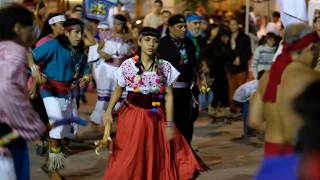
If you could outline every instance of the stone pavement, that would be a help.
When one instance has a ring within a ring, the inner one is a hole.
[[[192,146],[210,168],[211,170],[200,175],[196,180],[247,180],[252,179],[258,167],[263,155],[261,142],[255,138],[251,141],[256,143],[236,142],[229,140],[242,134],[242,121],[235,121],[230,125],[228,125],[223,122],[218,122],[211,124],[209,118],[203,114],[196,122],[195,127],[194,137],[192,142]],[[65,165],[67,166],[61,173],[65,176],[67,180],[97,180],[102,179],[107,161],[107,152],[103,151],[100,156],[95,155],[94,150],[93,142],[99,134],[91,132],[89,127],[80,128],[80,137],[81,141],[77,142],[73,142],[71,147],[73,154],[67,158]],[[50,178],[41,170],[41,166],[46,158],[35,155],[35,146],[30,143],[31,177],[32,180],[45,180]],[[92,92],[87,95],[88,101],[87,105],[81,104],[79,116],[87,118],[94,107],[95,100],[95,96]]]

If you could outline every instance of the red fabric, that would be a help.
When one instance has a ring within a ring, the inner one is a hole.
[[[265,142],[264,149],[264,154],[265,158],[276,156],[286,155],[288,154],[292,154],[294,151],[294,146],[290,144],[279,144],[267,142]]]
[[[275,102],[277,97],[277,87],[280,83],[282,75],[283,72],[286,67],[291,61],[291,56],[289,52],[291,50],[297,50],[302,49],[308,46],[310,43],[315,42],[319,40],[319,37],[316,32],[315,32],[305,36],[297,41],[291,44],[283,43],[283,49],[281,54],[277,57],[275,62],[272,65],[270,70],[269,79],[263,98],[264,103],[265,102]]]
[[[320,178],[320,152],[319,150],[311,153],[307,153],[304,157],[301,164],[301,179],[312,180],[319,180]]]
[[[67,83],[60,82],[50,79],[47,78],[48,83],[41,85],[41,88],[51,92],[54,93],[59,94],[57,93],[62,94],[66,94],[70,93],[71,87],[71,85]]]
[[[144,109],[130,104],[128,104],[120,110],[118,120],[117,131],[113,146],[113,152],[110,157],[105,173],[104,180],[127,180],[125,179],[135,180],[187,180],[192,178],[194,173],[208,169],[198,158],[193,152],[190,146],[186,141],[178,130],[174,126],[175,134],[175,138],[170,142],[166,139],[165,134],[166,125],[164,112],[163,108],[158,108],[158,113],[151,113],[150,109]]]

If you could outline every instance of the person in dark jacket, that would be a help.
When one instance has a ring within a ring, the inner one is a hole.
[[[226,28],[221,27],[219,30],[217,35],[213,41],[209,44],[205,50],[203,55],[205,62],[206,60],[210,69],[210,78],[214,80],[211,86],[214,96],[211,106],[213,109],[209,111],[209,115],[215,116],[226,116],[229,111],[228,83],[227,79],[226,70],[226,63],[234,58],[235,54],[232,50],[230,46],[230,31]]]
[[[196,64],[196,54],[195,56],[196,49],[192,41],[186,38],[186,21],[183,15],[174,15],[168,20],[169,26],[169,34],[161,39],[159,44],[158,51],[160,58],[169,61],[181,74],[177,80],[173,87],[174,99],[174,122],[179,130],[190,144],[193,132],[193,120],[192,116],[193,96],[191,90],[191,85],[195,78]]]
[[[229,88],[230,111],[230,112],[234,113],[237,112],[236,104],[232,101],[232,97],[235,91],[238,87],[246,82],[247,78],[248,67],[248,63],[252,55],[250,40],[249,36],[248,36],[243,32],[239,30],[239,26],[238,22],[234,19],[230,21],[231,39],[231,47],[235,54],[235,58],[231,59],[228,60],[227,65],[227,73]]]

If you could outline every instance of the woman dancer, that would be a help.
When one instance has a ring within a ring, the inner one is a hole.
[[[141,31],[138,43],[140,47],[139,56],[125,60],[115,74],[117,81],[117,86],[112,96],[104,117],[105,123],[113,123],[112,112],[124,89],[128,90],[128,95],[119,113],[117,131],[111,156],[106,170],[104,179],[123,180],[129,179],[142,180],[185,180],[193,178],[200,171],[208,169],[198,158],[193,152],[190,146],[173,124],[173,100],[172,85],[180,74],[169,62],[157,58],[156,52],[159,42],[160,34],[155,28],[146,27]]]
[[[89,52],[88,58],[88,62],[93,64],[93,75],[96,82],[97,87],[98,99],[94,110],[91,115],[91,119],[94,124],[98,125],[102,124],[103,113],[105,110],[107,102],[110,100],[111,94],[114,90],[116,86],[116,81],[114,77],[114,73],[119,67],[122,62],[133,55],[135,49],[134,44],[128,33],[127,20],[126,16],[120,15],[116,15],[115,17],[113,29],[105,35],[105,38],[100,41],[99,45],[91,46]],[[122,99],[126,97],[126,93],[123,93]]]

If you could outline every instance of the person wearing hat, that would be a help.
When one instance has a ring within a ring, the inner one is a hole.
[[[173,86],[174,100],[174,121],[180,131],[189,143],[191,142],[193,131],[192,109],[193,105],[193,96],[190,89],[192,88],[191,85],[195,78],[196,58],[196,49],[193,43],[190,39],[186,38],[186,21],[183,15],[174,15],[168,20],[169,26],[169,35],[166,36],[160,39],[160,43],[158,49],[158,51],[160,58],[168,60],[181,74]]]
[[[127,58],[132,56],[135,50],[135,44],[132,40],[129,34],[127,24],[127,18],[122,15],[116,15],[115,18],[114,25],[111,31],[104,33],[99,42],[99,43],[89,48],[88,61],[91,64],[93,64],[93,75],[96,82],[98,98],[95,108],[90,117],[93,127],[95,127],[103,124],[102,116],[106,108],[111,96],[111,94],[114,90],[116,86],[116,80],[114,76],[114,72],[118,69],[121,63]],[[121,99],[122,101],[126,96],[126,92],[124,92]]]
[[[40,93],[44,103],[47,114],[49,118],[49,127],[60,121],[64,121],[77,118],[77,110],[75,98],[73,92],[76,83],[80,82],[80,87],[86,86],[91,79],[89,66],[88,66],[86,57],[83,53],[83,45],[80,43],[83,36],[83,22],[77,19],[71,18],[63,22],[64,30],[64,34],[57,37],[36,48],[32,52],[32,58],[36,64],[31,64],[31,71],[39,71],[38,64],[43,64],[42,69],[42,73],[46,78],[45,82],[41,84]],[[63,146],[63,140],[68,139],[72,139],[76,137],[77,127],[74,123],[67,124],[52,128],[49,132],[49,146],[48,159],[46,165],[51,179],[61,179],[61,176],[58,171],[64,167],[63,163],[66,156],[66,146]]]

